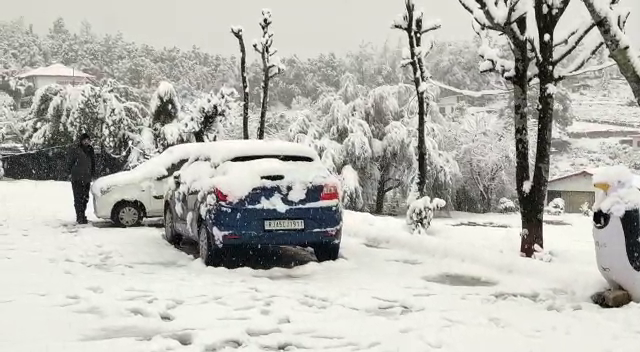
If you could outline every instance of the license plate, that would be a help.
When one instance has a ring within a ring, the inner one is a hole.
[[[299,230],[304,229],[304,220],[266,220],[264,224],[265,230],[269,231],[280,230]]]

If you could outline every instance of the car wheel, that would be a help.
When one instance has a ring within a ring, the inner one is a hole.
[[[134,203],[130,202],[122,202],[117,205],[114,209],[112,219],[115,224],[122,227],[131,227],[138,226],[142,223],[143,215],[143,211],[140,206]]]
[[[164,237],[167,242],[174,246],[179,246],[182,240],[182,236],[175,231],[173,215],[170,208],[168,206],[165,210],[164,219]]]
[[[338,244],[326,244],[324,245],[314,246],[313,249],[318,262],[333,261],[338,260],[340,245]]]
[[[206,266],[221,266],[224,262],[223,249],[214,244],[212,236],[205,222],[201,221],[198,228],[198,232],[199,254],[201,259]]]

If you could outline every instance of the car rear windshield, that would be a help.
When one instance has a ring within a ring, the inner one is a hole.
[[[244,156],[238,157],[231,159],[231,162],[244,162],[262,159],[275,159],[286,162],[313,162],[314,159],[305,156],[295,155],[251,155],[249,156]]]

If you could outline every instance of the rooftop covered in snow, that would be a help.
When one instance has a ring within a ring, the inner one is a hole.
[[[61,64],[53,64],[46,67],[41,67],[21,74],[16,77],[23,78],[43,76],[58,77],[79,77],[93,79],[95,77],[81,71],[77,69],[71,68]]]

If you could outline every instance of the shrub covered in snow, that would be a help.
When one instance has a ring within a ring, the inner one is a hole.
[[[545,209],[545,213],[552,215],[560,215],[564,213],[565,209],[565,203],[563,199],[559,198],[554,198],[548,205]]]
[[[361,210],[364,204],[358,173],[350,165],[346,165],[342,170],[340,177],[342,188],[342,203],[346,209],[355,210]]]
[[[580,212],[585,216],[589,217],[593,215],[590,204],[587,202],[586,202],[582,204],[580,208]]]
[[[412,201],[407,212],[406,217],[407,224],[409,225],[414,233],[420,234],[424,234],[429,227],[434,215],[434,211],[445,207],[446,203],[444,200],[437,198],[432,199],[426,195],[425,197]]]
[[[500,213],[514,213],[518,211],[518,207],[514,204],[514,202],[507,198],[501,198],[499,201],[498,205],[498,209]]]

